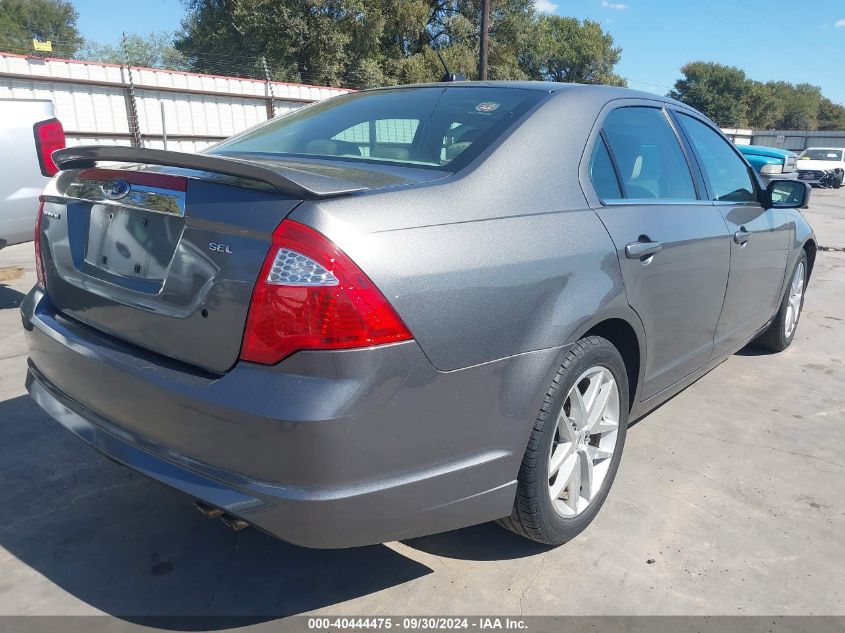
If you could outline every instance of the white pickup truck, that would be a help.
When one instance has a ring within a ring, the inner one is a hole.
[[[55,118],[53,104],[47,100],[0,99],[0,247],[32,240],[39,203],[38,199],[48,179],[58,171],[51,158],[51,153],[55,150],[65,147],[65,136],[61,123]]]

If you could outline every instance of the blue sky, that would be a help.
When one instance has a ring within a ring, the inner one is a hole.
[[[825,95],[845,105],[845,3],[841,0],[650,0],[537,0],[538,8],[545,11],[599,21],[623,49],[622,60],[617,69],[628,78],[631,87],[661,93],[667,92],[679,76],[679,67],[691,60],[715,61],[741,67],[753,79],[807,82],[821,86]],[[178,29],[184,11],[181,0],[74,0],[79,16],[79,27],[85,37],[105,42],[117,42],[122,31],[139,32]]]

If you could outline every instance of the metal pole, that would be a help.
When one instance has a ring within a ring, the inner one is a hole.
[[[267,116],[268,120],[274,118],[276,113],[275,110],[275,98],[272,81],[268,64],[265,56],[261,56],[261,61],[265,77],[265,88],[266,96],[271,97],[267,105]]]
[[[144,146],[139,123],[132,67],[130,61],[126,37],[124,31],[121,41],[128,78],[127,103],[128,107],[129,131],[132,137],[133,146],[140,147]]]
[[[480,45],[479,76],[479,80],[486,81],[488,78],[488,65],[489,33],[490,7],[490,0],[482,0],[481,30]]]
[[[167,148],[167,143],[166,120],[164,102],[160,100],[160,105],[162,128],[163,148],[166,152]]]

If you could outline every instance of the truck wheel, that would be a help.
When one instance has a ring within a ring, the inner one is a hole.
[[[514,507],[510,516],[499,521],[500,525],[522,536],[543,544],[560,545],[575,537],[595,518],[607,496],[620,462],[628,424],[628,382],[624,363],[617,349],[603,337],[591,336],[575,343],[564,360],[548,390],[531,434],[518,476],[518,485]]]

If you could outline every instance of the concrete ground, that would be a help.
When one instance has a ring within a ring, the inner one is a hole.
[[[575,540],[558,549],[543,549],[489,524],[410,541],[342,551],[314,551],[291,546],[250,529],[236,533],[196,512],[185,497],[110,462],[57,426],[24,394],[25,348],[16,307],[34,280],[30,243],[0,252],[0,614],[113,614],[129,620],[139,615],[253,615],[269,619],[311,611],[346,614],[845,614],[845,431],[845,252],[820,252],[795,343],[782,355],[745,349],[632,428],[614,489],[594,524]],[[824,247],[845,247],[845,192],[816,191],[809,216]]]

